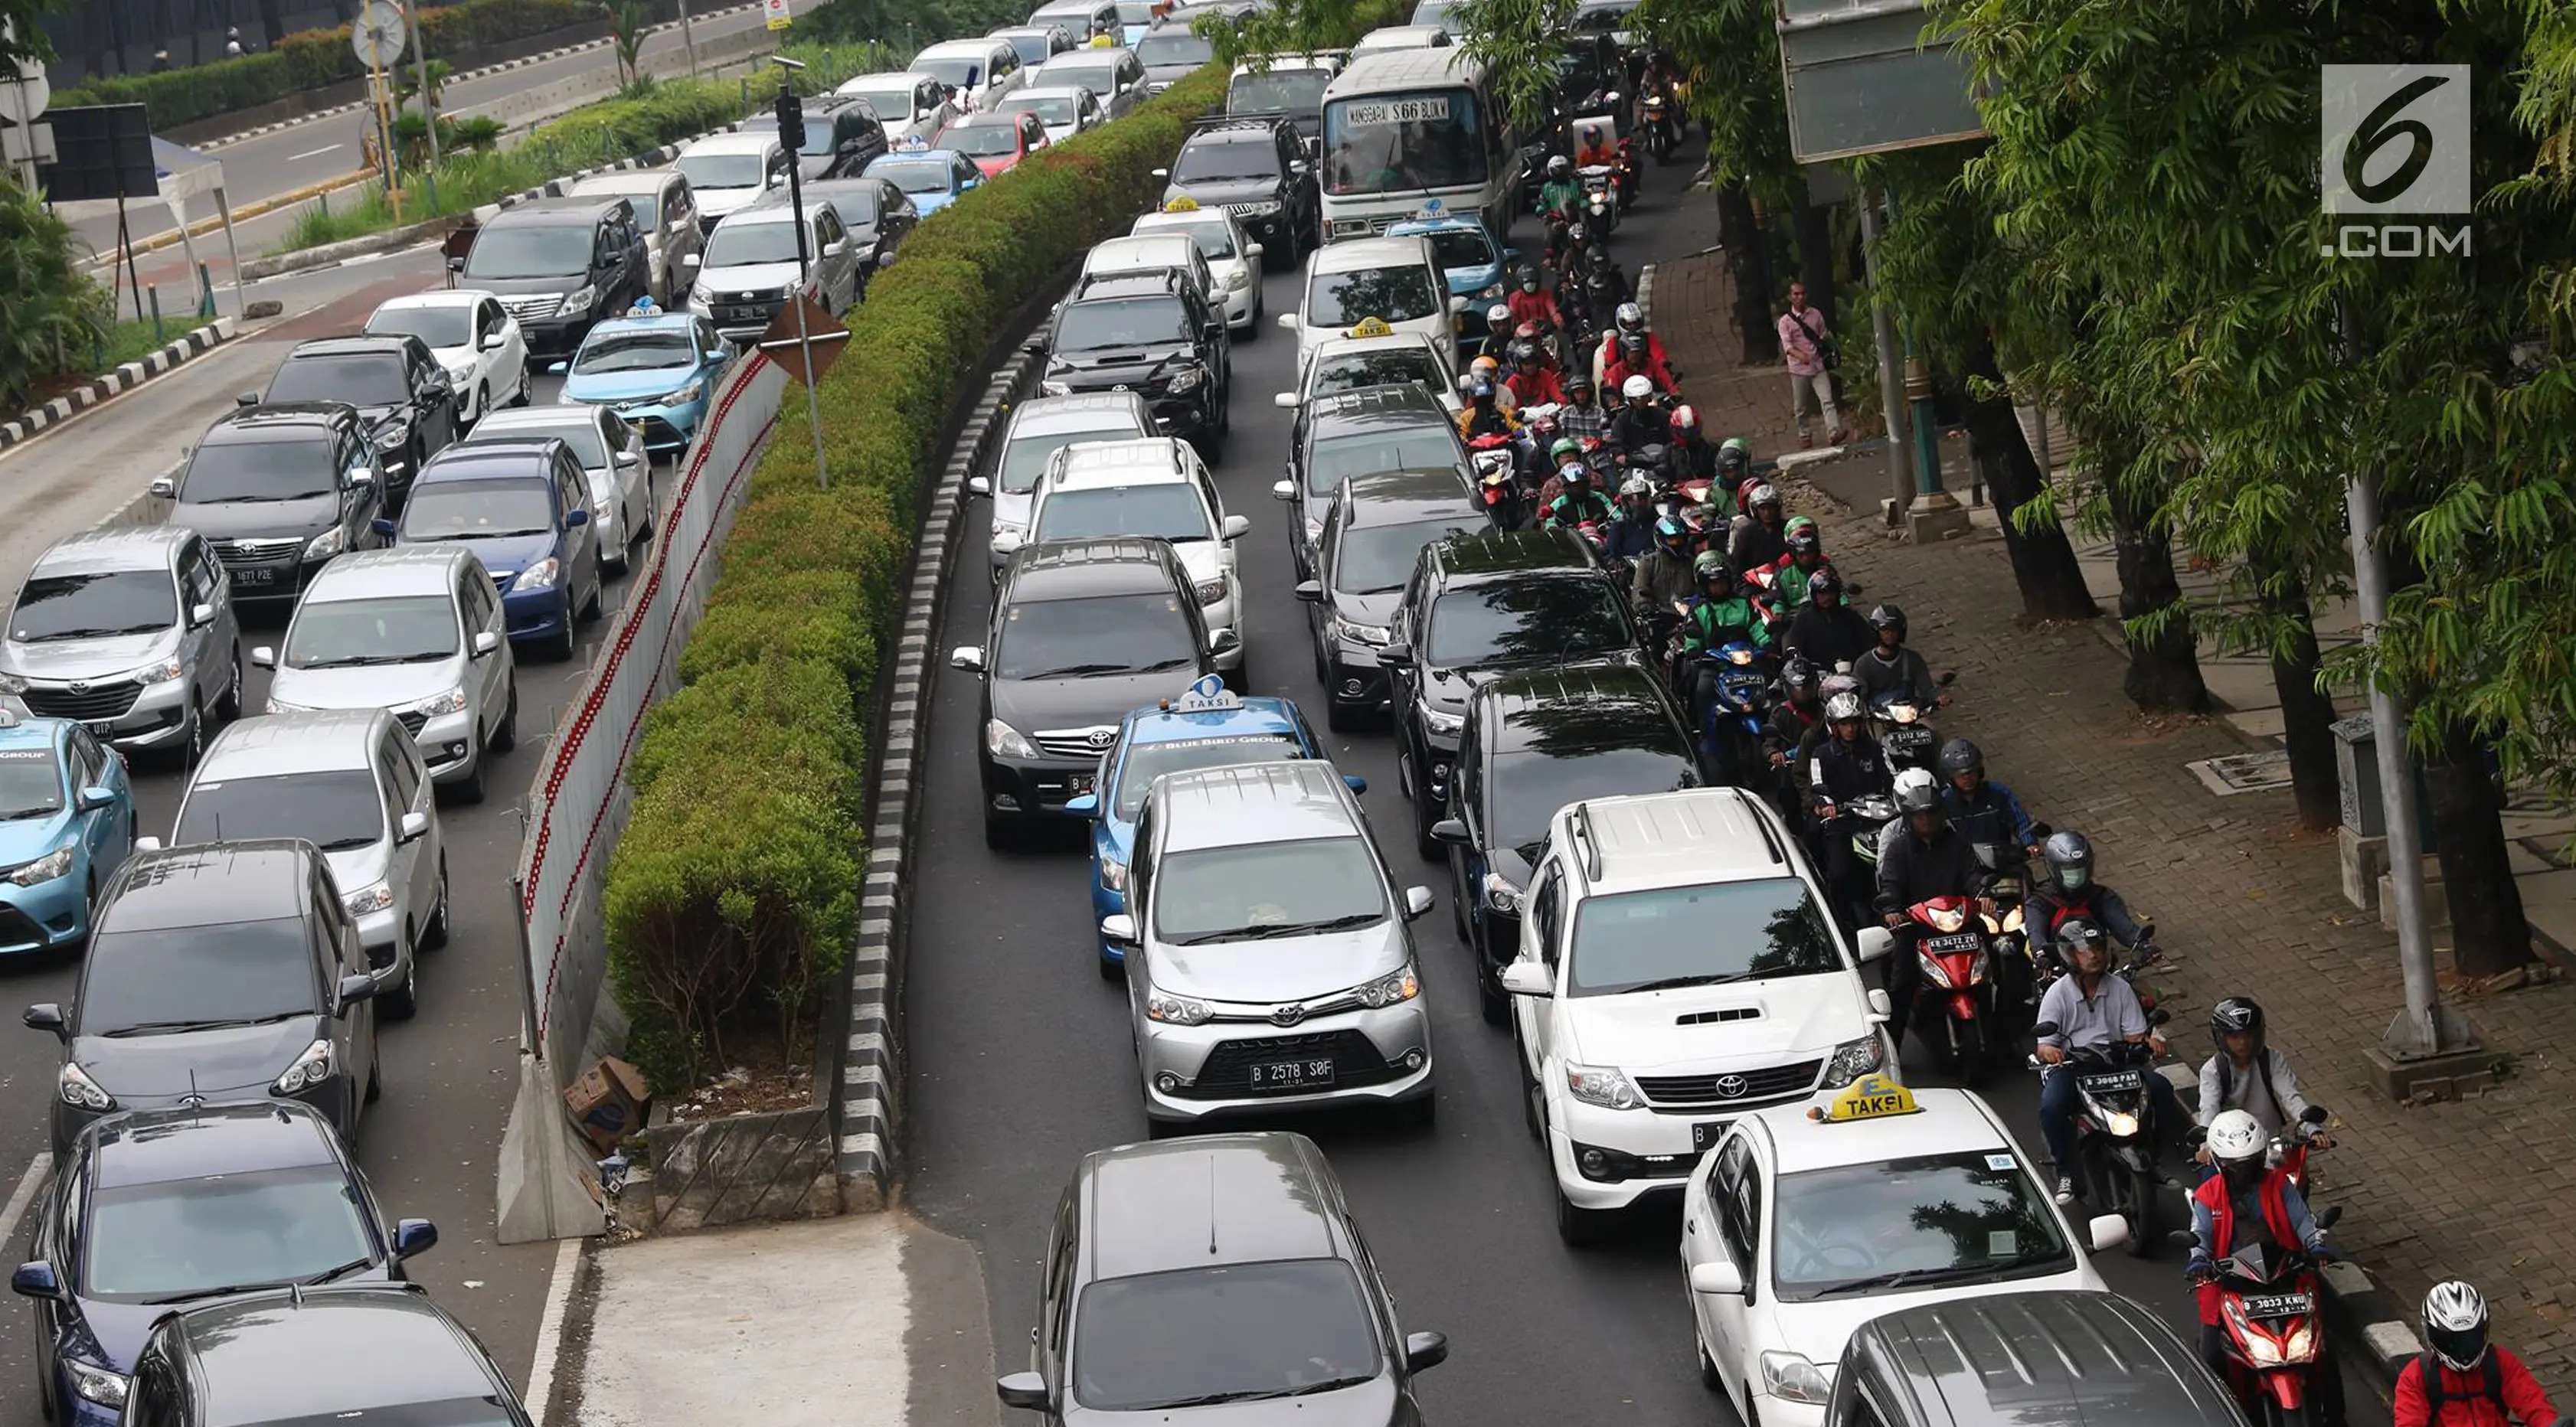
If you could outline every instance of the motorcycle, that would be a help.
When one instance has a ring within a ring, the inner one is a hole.
[[[1723,784],[1759,791],[1767,770],[1761,755],[1762,731],[1769,709],[1770,681],[1753,646],[1740,640],[1730,642],[1715,652],[1714,699],[1701,717],[1701,753],[1705,764]]]
[[[2121,1041],[2105,1046],[2071,1050],[2061,1064],[2048,1069],[2035,1053],[2029,1063],[2047,1074],[2074,1074],[2079,1103],[2075,1124],[2075,1167],[2062,1170],[2076,1181],[2079,1194],[2099,1212],[2116,1213],[2129,1223],[2128,1247],[2133,1256],[2148,1257],[2156,1244],[2153,1228],[2164,1178],[2156,1163],[2155,1101],[2145,1077],[2161,1073],[2152,1067],[2153,1052],[2146,1045]],[[2041,1039],[2058,1032],[2055,1022],[2041,1021],[2032,1029]],[[2169,1013],[2158,1011],[2147,1016],[2151,1027],[2169,1020]]]
[[[1892,773],[1915,767],[1934,772],[1939,742],[1934,729],[1925,720],[1925,710],[1909,690],[1891,690],[1873,701],[1874,732],[1888,760]]]
[[[1622,204],[1619,188],[1619,174],[1616,165],[1596,164],[1579,168],[1576,172],[1583,193],[1588,223],[1594,231],[1606,235],[1617,228]]]
[[[1672,103],[1662,92],[1649,92],[1642,101],[1644,136],[1647,149],[1659,162],[1670,163],[1678,142],[1678,127],[1671,119]]]
[[[1498,433],[1477,436],[1470,444],[1470,459],[1476,475],[1480,496],[1490,519],[1498,530],[1520,529],[1522,500],[1517,474],[1518,460],[1511,436]]]
[[[2002,1049],[2002,1037],[1995,1032],[1998,991],[1992,973],[1994,920],[1981,914],[1972,897],[1944,896],[1917,902],[1905,910],[1916,930],[1912,944],[1921,972],[1915,1007],[1907,1023],[1924,1035],[1927,1003],[1937,1003],[1943,1035],[1932,1039],[1953,1072],[1972,1088],[1982,1077],[1992,1057]]]
[[[1872,908],[1881,839],[1887,827],[1902,817],[1891,795],[1868,794],[1837,806],[1837,812],[1844,825],[1842,835],[1851,836],[1857,889],[1850,889],[1858,905],[1852,926],[1872,925],[1877,919]]]
[[[2221,1333],[2231,1387],[2251,1418],[2268,1427],[2306,1427],[2324,1329],[2319,1316],[2319,1276],[2310,1254],[2256,1242],[2218,1260],[2215,1276]],[[2331,1208],[2318,1216],[2319,1225],[2330,1225],[2337,1213]]]

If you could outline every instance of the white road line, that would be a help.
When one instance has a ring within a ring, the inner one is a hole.
[[[288,156],[287,161],[294,162],[319,156],[339,150],[346,147],[345,143],[336,143],[297,154]]]
[[[552,1395],[570,1294],[576,1277],[584,1241],[578,1237],[560,1240],[541,1315],[528,1386],[522,1400],[530,1420],[542,1426],[546,1421]],[[40,1155],[39,1166],[49,1158]]]
[[[14,1240],[18,1225],[47,1177],[53,1161],[50,1151],[42,1151],[36,1155],[16,1186],[4,1208],[0,1208],[0,1245]]]

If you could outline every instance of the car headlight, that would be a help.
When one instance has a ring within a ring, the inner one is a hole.
[[[1874,1033],[1844,1042],[1837,1046],[1827,1061],[1821,1088],[1833,1089],[1848,1085],[1862,1076],[1879,1071],[1884,1063],[1884,1043],[1879,1035]]]
[[[409,436],[408,428],[400,422],[389,422],[374,431],[374,442],[380,451],[392,451],[405,444]]]
[[[1487,907],[1494,912],[1507,915],[1517,915],[1520,905],[1521,889],[1498,873],[1488,873],[1483,882],[1483,894]]]
[[[1281,211],[1282,205],[1274,200],[1253,202],[1241,205],[1241,212],[1253,216],[1263,216],[1275,214]]]
[[[444,364],[444,369],[451,379],[451,383],[464,383],[471,380],[475,371],[474,359],[470,357],[456,359]]]
[[[1032,741],[1009,724],[999,719],[989,719],[985,728],[985,743],[989,755],[1000,758],[1036,759],[1042,755]]]
[[[65,876],[70,870],[73,862],[74,846],[68,843],[45,855],[16,867],[5,874],[5,880],[14,885],[30,887]]]
[[[1055,380],[1042,380],[1040,384],[1041,394],[1048,396],[1068,396],[1072,394],[1072,388],[1069,382]]]
[[[58,1095],[64,1104],[80,1109],[102,1113],[116,1109],[116,1101],[76,1064],[65,1063],[58,1074]]]
[[[271,1093],[279,1095],[292,1095],[321,1085],[333,1072],[334,1060],[331,1042],[326,1037],[312,1042],[272,1084]]]
[[[561,572],[560,561],[554,557],[548,557],[533,563],[517,575],[508,588],[513,591],[541,591],[553,588]]]
[[[1419,710],[1422,721],[1427,730],[1436,734],[1457,734],[1463,730],[1464,715],[1447,713],[1423,704]]]
[[[177,658],[170,658],[135,670],[130,677],[136,685],[146,686],[184,678],[187,672],[185,664]]]
[[[351,916],[363,916],[390,908],[394,902],[394,895],[389,881],[380,881],[344,897],[344,906]]]
[[[1348,620],[1336,616],[1330,622],[1330,632],[1337,637],[1366,645],[1381,647],[1391,643],[1391,631],[1387,626],[1371,625]]]
[[[1644,1102],[1633,1083],[1620,1071],[1614,1068],[1588,1066],[1570,1063],[1565,1066],[1566,1086],[1569,1093],[1582,1102],[1616,1110],[1638,1108]]]
[[[1477,295],[1479,300],[1492,301],[1500,301],[1506,297],[1506,286],[1498,280],[1480,291]]]
[[[105,1407],[122,1409],[127,1399],[129,1379],[106,1368],[69,1358],[63,1361],[70,1374],[74,1390],[81,1398]]]
[[[1196,1026],[1210,1019],[1212,1011],[1204,1002],[1152,989],[1146,999],[1146,1013],[1151,1021],[1179,1026]]]
[[[1229,591],[1229,582],[1222,573],[1209,580],[1195,583],[1194,588],[1197,599],[1202,606],[1212,605],[1226,598]]]
[[[586,285],[566,295],[559,309],[559,315],[574,316],[587,311],[596,299],[597,293],[595,286]]]
[[[1166,383],[1166,391],[1176,395],[1195,390],[1206,380],[1204,369],[1189,365],[1173,373]]]
[[[712,308],[712,294],[702,281],[692,285],[686,295],[686,302],[694,306]]]
[[[264,711],[271,714],[288,712],[307,711],[311,707],[283,700],[272,695],[265,700]]]
[[[669,393],[660,399],[662,404],[669,405],[685,404],[696,401],[704,394],[705,384],[702,379],[690,383]]]
[[[409,710],[429,718],[463,711],[469,704],[464,690],[461,686],[412,704]]]
[[[0,693],[13,694],[23,694],[29,686],[26,679],[14,674],[0,673]]]
[[[991,532],[992,537],[1001,537],[1024,538],[1027,533],[1027,523],[1020,521],[997,520],[992,523]]]
[[[1099,863],[1099,874],[1102,885],[1109,891],[1124,894],[1127,887],[1127,864],[1113,858],[1103,857]]]
[[[1228,291],[1239,291],[1252,287],[1252,276],[1248,268],[1235,268],[1226,275],[1223,285]]]
[[[1760,1368],[1765,1388],[1770,1394],[1788,1401],[1822,1405],[1828,1402],[1831,1394],[1830,1382],[1824,1371],[1804,1356],[1790,1352],[1771,1350],[1760,1355]]]
[[[1356,988],[1363,1008],[1378,1009],[1415,999],[1421,994],[1418,973],[1410,964],[1402,969]]]
[[[329,558],[341,552],[346,545],[346,534],[343,528],[336,527],[324,531],[309,541],[302,554],[304,560],[320,560]]]

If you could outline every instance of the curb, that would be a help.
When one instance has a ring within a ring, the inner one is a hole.
[[[372,170],[355,171],[252,202],[232,211],[231,220],[237,225],[327,193],[364,183],[375,176]],[[182,243],[182,230],[173,229],[131,243],[131,252],[138,257]],[[218,215],[190,223],[184,231],[189,239],[208,237],[223,230],[224,218]],[[112,251],[94,260],[93,267],[103,261],[112,266],[115,258]]]
[[[240,318],[219,316],[212,324],[194,330],[138,361],[132,362],[0,424],[0,450],[5,450],[67,420],[74,415],[163,374],[239,334]]]
[[[2322,1267],[2323,1307],[2330,1331],[2360,1347],[2359,1365],[2382,1390],[2391,1392],[2404,1367],[2424,1351],[2416,1330],[2414,1316],[2365,1269],[2351,1260],[2337,1259]]]
[[[245,261],[238,272],[243,283],[342,263],[349,259],[394,251],[457,225],[454,217],[440,217],[373,234],[285,254]]]

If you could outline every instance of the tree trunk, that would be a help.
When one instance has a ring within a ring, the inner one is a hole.
[[[2134,447],[2124,437],[2089,443],[2098,454],[2114,530],[2116,566],[2120,585],[2119,613],[2125,625],[2162,612],[2155,634],[2143,639],[2132,628],[2127,640],[2131,660],[2123,683],[2126,694],[2141,710],[2204,713],[2211,704],[2198,666],[2191,620],[2173,571],[2169,527],[2157,517],[2154,501],[2138,492],[2126,468]]]
[[[2037,462],[2006,395],[1980,400],[1965,389],[1961,392],[1971,452],[1998,512],[2001,529],[2026,616],[2032,619],[2091,619],[2101,612],[2090,594]],[[2002,385],[1999,363],[1989,340],[1968,357],[1968,377]],[[2035,501],[2045,513],[2045,524],[2025,531],[2016,516]]]
[[[1770,321],[1767,240],[1756,217],[1748,190],[1739,181],[1717,190],[1720,243],[1724,250],[1735,291],[1735,316],[1739,331],[1742,364],[1748,365],[1766,364],[1778,360],[1777,334]]]
[[[2321,656],[2313,628],[2311,606],[2304,580],[2286,575],[2265,579],[2264,605],[2290,629],[2286,641],[2275,642],[2269,661],[2284,720],[2284,737],[2299,821],[2311,833],[2332,830],[2340,820],[2339,775],[2331,726],[2336,713],[2332,697],[2320,687]]]
[[[1793,229],[1799,264],[1799,279],[1806,288],[1809,304],[1823,313],[1828,330],[1833,330],[1838,311],[1836,300],[1836,265],[1832,237],[1832,207],[1811,202],[1803,184],[1793,214]]]
[[[2489,745],[2469,725],[2453,722],[2425,759],[2424,783],[2453,936],[2455,969],[2464,979],[2494,976],[2536,960],[2529,926],[2511,867],[2501,822],[2502,796],[2488,764]]]

